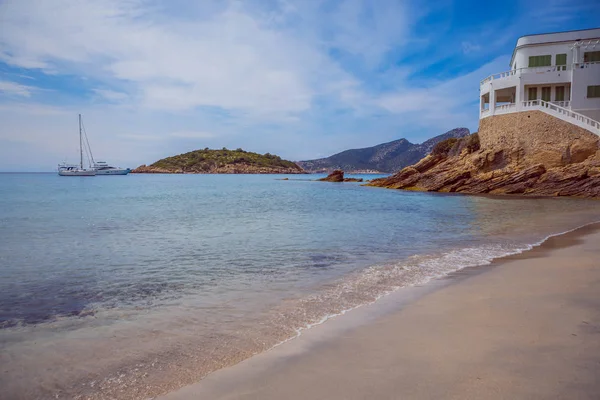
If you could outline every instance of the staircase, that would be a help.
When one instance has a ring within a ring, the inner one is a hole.
[[[539,100],[523,101],[522,104],[522,111],[533,110],[541,111],[565,121],[590,131],[600,136],[600,122],[581,114],[568,109],[546,101],[537,99]]]

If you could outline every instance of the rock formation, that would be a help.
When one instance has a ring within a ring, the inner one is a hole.
[[[392,176],[371,181],[369,185],[389,188],[424,191],[559,196],[570,196],[600,198],[600,144],[598,136],[586,130],[539,111],[532,111],[493,116],[481,120],[479,132],[461,139],[449,139],[436,145],[430,154],[415,164],[405,168]]]
[[[363,178],[344,178],[344,172],[340,170],[336,170],[324,178],[318,179],[318,181],[333,182],[363,182]]]

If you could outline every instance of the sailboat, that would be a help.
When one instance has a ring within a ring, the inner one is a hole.
[[[80,161],[79,165],[69,165],[64,163],[58,165],[58,174],[61,176],[96,176],[96,169],[83,167],[83,146],[82,127],[81,114],[79,114],[79,131],[80,153]]]

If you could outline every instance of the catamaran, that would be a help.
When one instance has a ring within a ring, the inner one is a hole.
[[[59,165],[59,174],[63,176],[85,176],[108,175],[126,175],[132,171],[128,168],[115,167],[110,165],[103,161],[95,161],[91,149],[88,138],[82,123],[81,114],[79,114],[80,146],[80,165],[71,165],[64,163]],[[83,169],[83,152],[84,148],[90,164],[89,168]]]
[[[83,168],[83,144],[82,129],[81,114],[79,114],[79,131],[80,153],[80,161],[79,165],[70,165],[65,163],[59,164],[58,169],[58,174],[61,176],[96,176],[96,170],[92,168]]]

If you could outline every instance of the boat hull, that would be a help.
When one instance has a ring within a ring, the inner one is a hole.
[[[96,175],[100,176],[105,175],[103,176],[112,175],[127,175],[130,171],[130,169],[126,168],[124,169],[112,169],[100,170],[96,170]]]
[[[96,171],[94,170],[59,170],[58,173],[61,176],[96,176]]]

